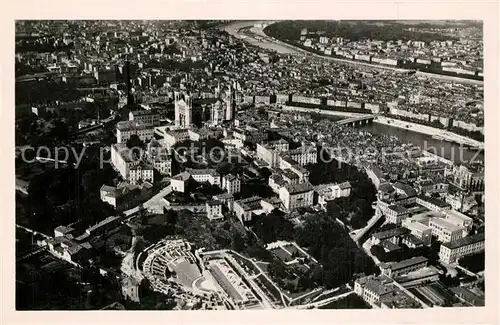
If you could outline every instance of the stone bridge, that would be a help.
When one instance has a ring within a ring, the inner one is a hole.
[[[360,126],[365,125],[372,122],[375,118],[375,115],[368,114],[368,115],[359,116],[357,117],[353,117],[338,121],[337,123],[340,125],[344,125],[356,127],[354,126]]]

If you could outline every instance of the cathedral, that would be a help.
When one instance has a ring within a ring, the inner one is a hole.
[[[184,92],[179,92],[174,92],[175,116],[175,125],[179,127],[186,128],[190,127],[192,124],[192,98],[188,93]]]
[[[210,114],[210,125],[221,125],[225,121],[230,121],[234,119],[235,110],[236,102],[236,91],[231,83],[228,88],[222,94],[221,91],[220,83],[216,90],[216,101],[212,104]]]

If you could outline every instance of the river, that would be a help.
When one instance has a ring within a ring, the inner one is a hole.
[[[456,163],[467,162],[472,160],[477,161],[484,161],[484,151],[480,150],[479,155],[477,150],[467,150],[454,143],[433,139],[432,136],[387,125],[372,123],[361,128],[374,133],[391,135],[399,137],[404,142],[409,142],[422,148],[427,149],[431,152]],[[247,36],[246,41],[254,45],[269,49],[273,49],[282,54],[298,53],[298,51],[290,47],[283,44],[279,44],[263,39],[260,42]],[[262,21],[254,22],[238,22],[224,26],[224,30],[236,37],[241,38],[241,35],[237,32],[242,28],[251,26],[255,23],[262,23]]]
[[[377,134],[385,134],[395,136],[399,138],[404,142],[409,142],[420,147],[458,164],[468,162],[472,160],[477,161],[484,161],[484,151],[480,150],[468,150],[456,144],[445,141],[437,140],[428,135],[392,126],[376,123],[372,123],[360,128]],[[461,156],[461,150],[462,148],[463,153]]]
[[[453,143],[434,139],[429,135],[388,125],[387,125],[374,122],[357,128],[363,130],[376,134],[384,134],[397,137],[404,143],[411,143],[429,151],[439,156],[452,161],[458,164],[462,161],[463,162],[479,161],[484,162],[484,150],[479,150],[479,154],[476,155],[478,150],[473,150],[463,149],[463,159],[460,158],[460,145]],[[345,117],[339,116],[321,116],[321,118],[326,118],[333,121],[338,121],[346,118]]]

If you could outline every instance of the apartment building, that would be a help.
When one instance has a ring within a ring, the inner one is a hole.
[[[229,194],[233,195],[240,192],[241,190],[241,183],[240,178],[236,176],[231,174],[226,174],[222,179],[222,189],[225,189]]]
[[[134,166],[129,169],[129,175],[128,179],[130,183],[135,184],[137,184],[143,182],[154,182],[154,170],[153,166],[147,164],[141,163],[138,165]]]
[[[234,201],[233,205],[234,213],[242,223],[246,222],[251,221],[252,217],[252,213],[261,214],[263,210],[261,203],[262,198],[257,196],[252,197]]]
[[[223,218],[222,209],[222,202],[215,200],[211,200],[206,202],[206,207],[207,217],[211,220],[217,220]]]
[[[380,185],[386,183],[386,180],[383,173],[379,168],[375,166],[370,166],[372,167],[365,167],[365,170],[368,176],[374,185],[376,189],[379,189]]]
[[[354,292],[359,296],[365,301],[373,307],[378,307],[381,301],[385,298],[391,295],[397,289],[393,283],[391,279],[385,276],[376,277],[372,276],[363,277],[356,280],[354,286]]]
[[[295,161],[301,166],[305,166],[309,164],[313,164],[317,163],[317,157],[318,155],[316,147],[311,145],[309,146],[302,146],[293,150],[289,150],[287,153],[288,156]]]
[[[185,170],[187,171],[195,181],[201,183],[208,182],[212,185],[215,185],[220,186],[221,184],[221,178],[219,173],[213,169],[193,169],[189,168]]]
[[[351,192],[351,186],[349,182],[345,182],[338,184],[337,183],[331,184],[324,184],[316,186],[315,190],[318,195],[318,204],[325,208],[327,203],[337,198],[344,197],[348,197]]]
[[[160,174],[170,176],[172,175],[172,162],[171,158],[158,156],[153,159],[153,166]]]
[[[233,211],[234,209],[234,196],[228,193],[224,193],[216,195],[212,198],[219,201],[229,209],[227,210]]]
[[[234,138],[242,140],[244,142],[260,143],[268,139],[268,135],[267,132],[258,129],[247,125],[245,128],[235,128],[233,131],[233,136]]]
[[[130,169],[138,165],[139,165],[140,160],[133,154],[132,150],[128,149],[125,144],[121,143],[111,145],[111,163],[114,168],[119,172],[122,178],[127,180],[129,177],[129,173]]]
[[[137,135],[143,142],[147,142],[153,138],[154,132],[154,128],[152,125],[148,125],[140,121],[133,120],[135,121],[121,121],[117,123],[116,132],[117,139],[117,143],[125,143],[129,140],[132,135]]]
[[[276,168],[279,164],[279,157],[280,153],[288,151],[288,147],[289,147],[288,143],[284,140],[279,140],[277,141],[271,142],[264,144],[257,144],[256,151],[258,158],[264,161],[272,168]]]
[[[461,257],[481,252],[485,249],[485,236],[483,232],[478,234],[464,237],[454,241],[443,243],[440,248],[439,256],[441,261],[445,263],[450,264],[457,262]]]
[[[283,203],[284,206],[287,211],[291,211],[297,208],[304,207],[309,207],[313,205],[313,186],[309,182],[305,182],[307,183],[292,184],[282,187],[279,192],[279,197]]]
[[[299,176],[299,183],[308,182],[309,178],[309,171],[301,166],[287,155],[283,155],[285,156],[280,156],[279,163],[279,167],[282,171],[287,169],[293,172]]]
[[[132,121],[138,121],[150,126],[158,126],[160,123],[160,115],[157,111],[153,110],[134,110],[136,111],[131,111],[129,114],[129,120]]]
[[[421,195],[416,198],[416,203],[432,211],[440,212],[443,211],[451,209],[451,205],[441,200],[434,198],[426,196]]]
[[[385,211],[386,218],[389,223],[392,223],[397,225],[401,225],[402,221],[408,217],[409,215],[409,210],[404,207],[400,205],[396,204],[396,205],[389,205]]]
[[[128,209],[132,208],[138,205],[151,194],[151,190],[152,186],[150,183],[145,183],[140,186],[129,184],[120,184],[119,186],[115,187],[104,185],[100,188],[100,197],[102,201],[107,203],[114,207],[116,211],[124,211]]]
[[[171,183],[171,187],[173,191],[184,193],[187,191],[187,187],[189,182],[191,178],[190,174],[186,172],[181,173],[174,176],[170,179]]]

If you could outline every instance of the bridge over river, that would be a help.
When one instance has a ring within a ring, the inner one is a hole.
[[[369,114],[367,115],[366,115],[344,119],[337,122],[337,124],[341,125],[354,126],[360,126],[365,125],[368,123],[372,122],[376,117],[377,116]]]

